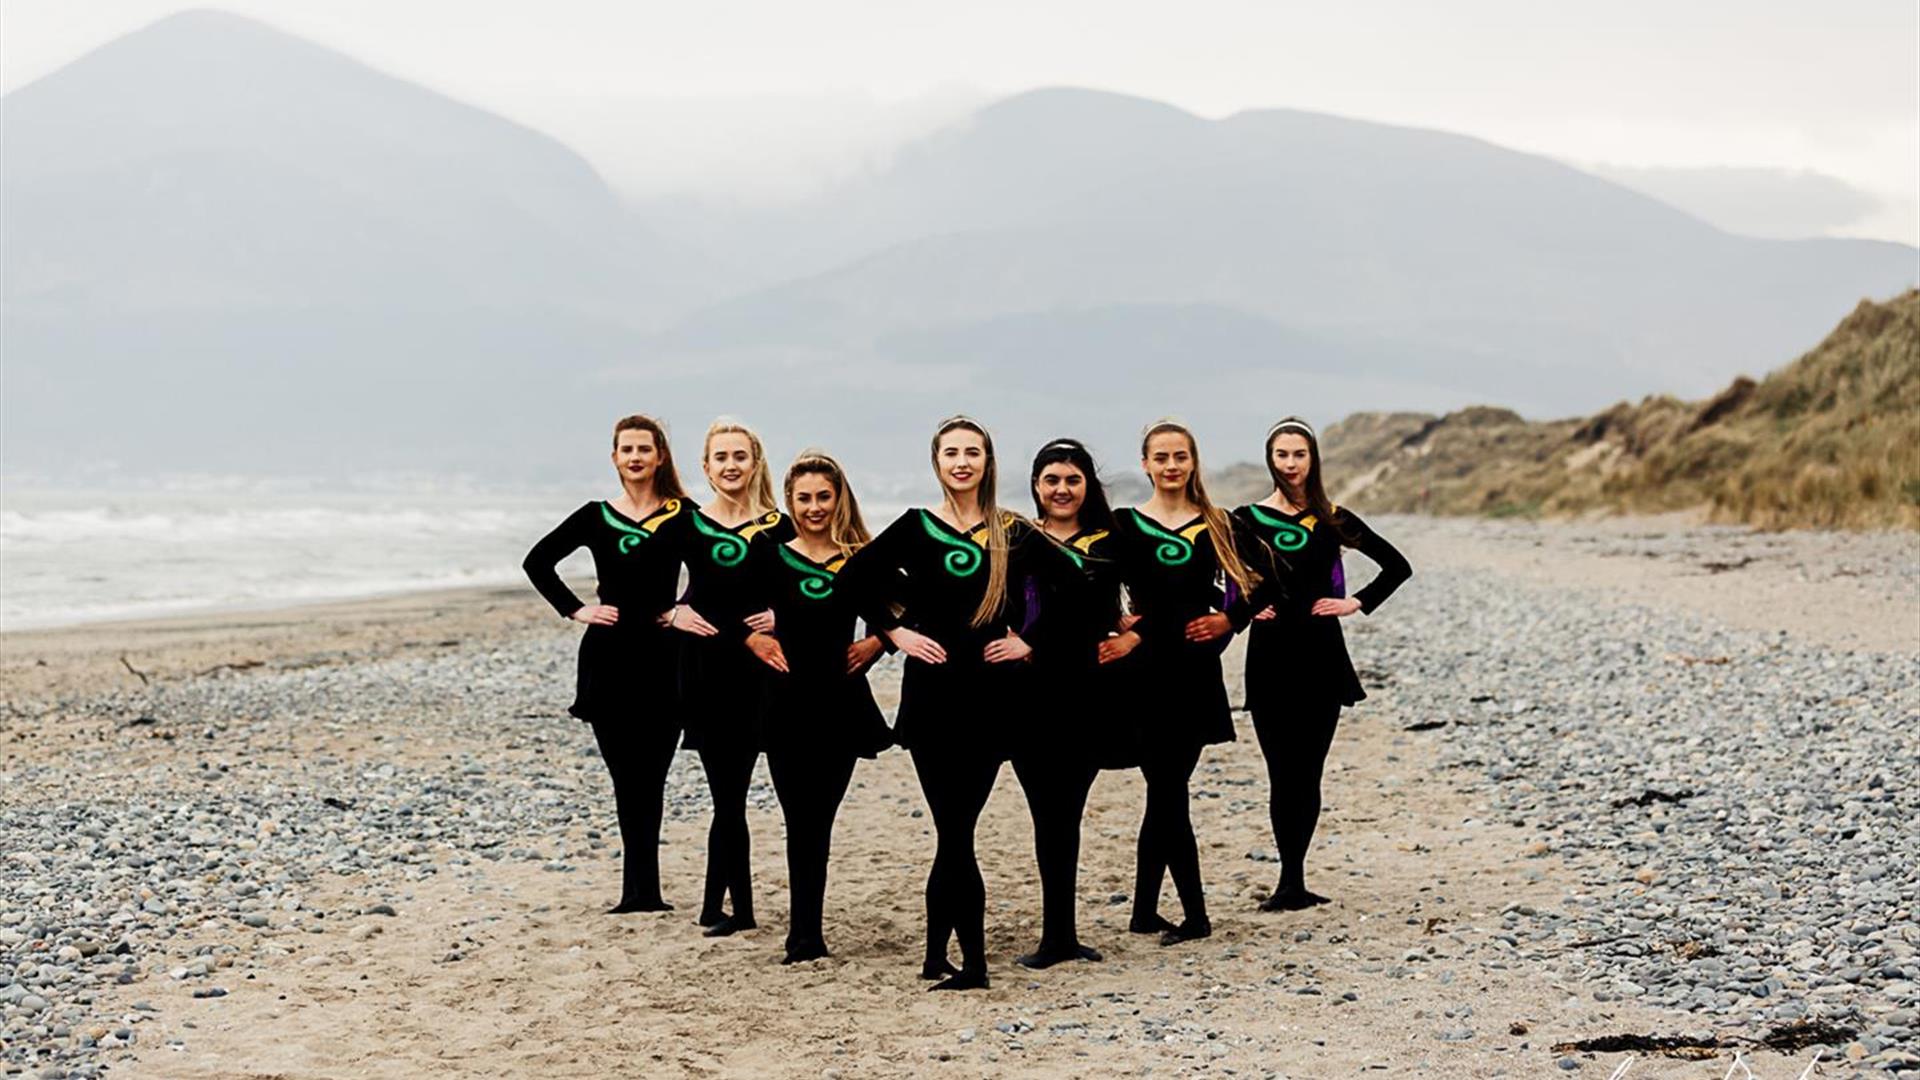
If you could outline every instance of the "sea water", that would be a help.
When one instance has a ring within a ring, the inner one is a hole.
[[[208,492],[6,491],[0,498],[0,631],[277,606],[451,587],[524,583],[521,561],[532,544],[588,499],[613,497],[619,492],[585,489],[542,494],[403,493],[351,494]],[[568,581],[591,580],[592,559],[582,550],[560,564]],[[877,533],[902,508],[886,504],[867,507],[867,522]],[[528,586],[528,603],[545,604]]]
[[[244,608],[524,580],[519,564],[530,546],[594,492],[545,495],[389,494],[113,493],[8,492],[0,502],[0,630]],[[561,566],[568,578],[591,577],[591,560],[582,551]]]

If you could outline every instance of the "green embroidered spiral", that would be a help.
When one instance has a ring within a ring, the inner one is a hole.
[[[815,565],[809,564],[792,553],[785,544],[781,544],[778,549],[784,560],[802,575],[798,587],[803,596],[817,600],[829,598],[833,592],[832,576]]]
[[[1288,552],[1297,551],[1306,546],[1311,535],[1309,530],[1297,524],[1270,515],[1257,505],[1249,506],[1254,517],[1262,524],[1274,531],[1270,541],[1277,550]]]
[[[601,505],[603,518],[608,525],[624,534],[618,539],[617,548],[620,554],[625,554],[651,535],[648,531],[628,524],[615,517],[609,506],[604,501]]]
[[[983,562],[980,549],[971,542],[952,537],[937,526],[926,511],[922,511],[922,523],[927,534],[935,540],[952,548],[944,557],[943,564],[948,572],[958,577],[968,577],[977,571]]]
[[[691,518],[697,530],[715,541],[710,550],[710,555],[716,564],[725,567],[733,567],[739,565],[745,558],[748,550],[746,542],[730,532],[715,529],[704,522],[702,515],[697,513]]]
[[[1172,566],[1185,564],[1191,559],[1193,552],[1193,545],[1180,536],[1166,532],[1156,527],[1143,515],[1135,510],[1134,519],[1143,532],[1161,541],[1155,548],[1155,556],[1162,564]]]

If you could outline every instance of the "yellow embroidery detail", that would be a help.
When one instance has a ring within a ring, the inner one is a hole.
[[[1084,554],[1089,553],[1092,545],[1109,535],[1109,530],[1101,530],[1076,539],[1069,545]]]
[[[650,532],[658,531],[659,526],[677,515],[682,509],[681,501],[677,499],[669,499],[659,511],[645,521],[640,526]]]
[[[782,516],[778,510],[769,512],[753,523],[743,528],[740,532],[741,539],[750,541],[755,535],[777,526],[782,521]]]

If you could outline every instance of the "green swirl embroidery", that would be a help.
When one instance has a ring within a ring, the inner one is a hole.
[[[921,510],[923,527],[929,536],[938,542],[953,549],[944,556],[943,564],[948,572],[958,577],[969,577],[978,570],[983,561],[980,549],[969,541],[954,538],[936,525],[929,514]]]
[[[624,534],[618,539],[618,553],[624,554],[652,535],[649,531],[628,524],[616,517],[607,504],[602,501],[601,506],[603,518],[608,525]]]
[[[820,600],[830,598],[833,592],[833,581],[831,573],[798,557],[784,544],[779,544],[778,548],[781,555],[788,564],[802,575],[798,587],[802,595],[810,599]]]
[[[693,523],[698,531],[715,541],[710,550],[710,555],[716,564],[725,567],[733,567],[738,565],[745,559],[748,548],[746,542],[732,533],[714,528],[706,524],[701,514],[695,513],[692,518]]]
[[[1287,552],[1298,551],[1307,545],[1311,534],[1309,530],[1299,525],[1271,515],[1257,505],[1250,505],[1249,509],[1254,517],[1263,525],[1274,530],[1271,542],[1276,549]]]
[[[1138,527],[1148,535],[1161,541],[1155,548],[1155,555],[1158,561],[1165,565],[1171,566],[1182,565],[1191,559],[1193,552],[1192,544],[1180,536],[1165,531],[1153,525],[1146,516],[1135,511],[1133,516]]]

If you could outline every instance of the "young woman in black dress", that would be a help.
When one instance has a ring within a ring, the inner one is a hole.
[[[1412,575],[1407,559],[1349,509],[1333,506],[1324,492],[1317,436],[1305,421],[1290,416],[1271,427],[1264,450],[1275,490],[1263,500],[1234,511],[1245,538],[1264,552],[1286,584],[1288,599],[1257,615],[1250,636],[1246,669],[1247,702],[1270,777],[1270,814],[1281,863],[1280,880],[1261,910],[1296,910],[1327,902],[1305,886],[1304,860],[1320,814],[1322,774],[1341,710],[1366,697],[1348,655],[1338,620],[1362,612],[1370,614]],[[1372,582],[1346,598],[1340,560],[1342,547],[1355,548],[1381,568]]]
[[[794,462],[783,481],[787,510],[798,534],[784,542],[766,533],[755,539],[748,560],[757,596],[774,613],[772,628],[750,632],[745,646],[767,669],[767,694],[761,724],[773,784],[785,818],[792,912],[783,965],[829,956],[823,933],[823,909],[833,822],[859,757],[872,758],[893,739],[868,685],[867,671],[884,650],[884,641],[870,629],[856,638],[858,575],[870,563],[858,554],[871,539],[840,464],[821,452],[807,452]]]
[[[774,507],[770,479],[761,440],[746,426],[723,420],[711,425],[704,440],[702,465],[715,499],[702,508],[689,508],[688,589],[670,621],[682,634],[679,690],[686,735],[683,745],[698,752],[707,780],[713,806],[703,904],[698,921],[713,938],[755,927],[746,800],[759,747],[756,725],[761,704],[762,667],[739,644],[745,629],[769,627],[765,601],[751,587],[746,563],[750,543],[760,535],[782,543],[794,535],[792,523]],[[733,912],[724,910],[730,895]]]
[[[1190,812],[1188,785],[1204,746],[1235,738],[1219,659],[1234,632],[1243,627],[1272,587],[1256,579],[1245,564],[1228,515],[1213,505],[1205,490],[1196,443],[1186,427],[1164,420],[1147,428],[1142,445],[1142,466],[1155,489],[1145,505],[1116,511],[1113,552],[1139,621],[1098,647],[1102,663],[1125,663],[1128,695],[1122,709],[1136,731],[1138,759],[1148,787],[1137,850],[1138,865],[1130,931],[1159,934],[1167,946],[1211,935]],[[1185,915],[1177,926],[1158,915],[1158,903],[1163,874],[1171,872]]]
[[[616,423],[612,459],[623,490],[615,500],[587,502],[533,547],[522,564],[532,584],[560,615],[587,625],[580,645],[575,698],[568,712],[591,725],[613,783],[624,859],[621,897],[609,914],[672,910],[661,894],[658,853],[664,783],[681,730],[675,694],[675,644],[662,620],[673,604],[691,510],[682,490],[664,430],[654,419],[636,414]],[[582,546],[590,551],[596,569],[598,604],[583,604],[558,575],[556,565]]]
[[[1030,524],[996,505],[994,449],[985,429],[971,419],[956,416],[939,426],[932,443],[932,461],[944,495],[939,507],[910,509],[885,530],[861,555],[872,560],[873,593],[862,609],[874,612],[906,659],[894,736],[910,752],[937,832],[937,851],[927,884],[928,940],[922,976],[940,980],[933,990],[975,989],[988,986],[984,936],[985,887],[974,852],[974,833],[1012,736],[1025,720],[1024,664],[1031,648],[1018,631],[1027,624],[1024,582],[1031,577],[1049,587],[1053,578],[1042,562],[1063,557]],[[956,971],[946,958],[949,937],[957,937],[963,965]],[[885,598],[898,602],[898,616],[882,616]]]
[[[1100,961],[1100,952],[1079,942],[1076,924],[1077,865],[1081,825],[1090,788],[1101,763],[1113,757],[1107,725],[1117,702],[1108,694],[1111,682],[1098,667],[1098,647],[1120,624],[1120,584],[1117,566],[1107,556],[1114,518],[1090,453],[1075,439],[1057,439],[1043,446],[1034,459],[1030,483],[1040,530],[1059,544],[1079,573],[1064,576],[1065,587],[1046,598],[1044,615],[1035,623],[1032,685],[1037,705],[1025,735],[1014,743],[1012,765],[1026,795],[1033,822],[1035,854],[1043,893],[1043,926],[1038,947],[1015,962],[1039,970],[1067,960]]]

